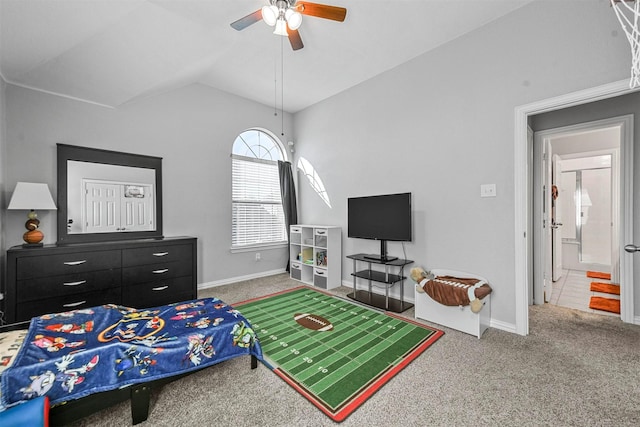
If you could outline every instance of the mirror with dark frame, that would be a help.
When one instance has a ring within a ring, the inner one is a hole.
[[[162,158],[150,156],[61,144],[57,144],[57,191],[58,213],[57,222],[58,244],[65,244],[148,238],[162,238]]]

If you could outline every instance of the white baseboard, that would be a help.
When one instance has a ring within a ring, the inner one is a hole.
[[[262,272],[249,275],[241,276],[225,279],[198,284],[197,287],[199,289],[206,289],[226,285],[243,281],[266,277],[279,274],[286,273],[286,268]]]
[[[517,331],[515,323],[509,323],[492,319],[490,321],[490,327],[493,328],[507,332],[512,333],[517,333]]]

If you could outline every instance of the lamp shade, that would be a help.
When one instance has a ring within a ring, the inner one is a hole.
[[[274,32],[272,33],[283,36],[287,36],[288,35],[287,30],[287,24],[285,20],[281,18],[279,18],[276,22]]]
[[[50,192],[47,184],[43,183],[38,183],[18,182],[16,186],[7,209],[12,210],[55,210],[57,209]]]
[[[270,26],[274,26],[275,25],[279,15],[279,11],[277,7],[273,5],[269,6],[263,6],[261,10],[262,12],[262,17],[265,23]]]
[[[287,21],[288,25],[291,30],[297,30],[300,26],[302,22],[302,14],[292,9],[288,9],[285,13],[285,17]]]

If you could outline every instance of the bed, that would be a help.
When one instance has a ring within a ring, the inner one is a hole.
[[[446,305],[435,299],[441,299],[438,291],[433,289],[425,290],[428,280],[424,280],[416,284],[414,292],[415,304],[415,317],[430,322],[434,323],[470,334],[480,338],[484,332],[489,326],[491,314],[491,289],[486,279],[478,275],[458,271],[442,269],[433,269],[430,274],[436,278],[442,278],[444,282],[454,282],[449,278],[459,278],[463,284],[456,286],[465,292],[460,296],[452,295],[446,303],[451,305]],[[472,310],[468,298],[463,298],[470,288],[466,285],[483,285],[483,292],[478,294],[478,309],[477,313]],[[469,281],[463,279],[474,279]]]
[[[251,368],[257,367],[257,361],[263,359],[260,344],[250,324],[238,310],[216,298],[205,298],[140,310],[116,305],[108,305],[35,317],[26,325],[9,325],[0,331],[0,411],[40,396],[47,396],[51,404],[51,425],[66,424],[121,401],[131,398],[132,422],[136,424],[147,419],[151,390],[200,369],[240,356],[251,356]]]

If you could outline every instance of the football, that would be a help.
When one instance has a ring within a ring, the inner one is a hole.
[[[326,319],[320,316],[312,314],[304,313],[295,313],[294,316],[294,320],[300,325],[308,329],[316,331],[329,331],[333,329],[333,324]]]

